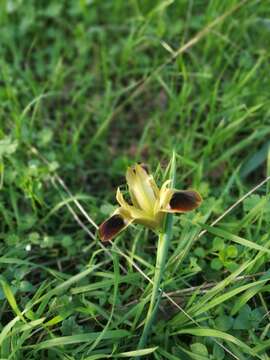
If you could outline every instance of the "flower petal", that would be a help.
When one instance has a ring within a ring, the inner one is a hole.
[[[99,227],[99,236],[101,240],[101,241],[105,242],[109,241],[117,235],[128,226],[129,226],[132,221],[132,219],[131,219],[126,216],[125,215],[125,211],[124,211],[120,208],[109,218],[102,223]]]
[[[195,209],[201,204],[202,200],[201,196],[200,195],[197,191],[191,190],[179,191],[181,190],[166,189],[166,195],[164,195],[163,203],[161,209],[161,211],[176,213],[182,213],[194,210]]]
[[[145,226],[153,229],[158,228],[160,223],[162,222],[163,216],[161,213],[157,214],[153,217],[148,216],[148,213],[146,213],[142,210],[137,208],[134,206],[128,204],[125,200],[119,188],[118,187],[117,191],[116,198],[118,202],[121,206],[120,211],[125,211],[128,213],[128,217],[131,218],[134,223],[141,224]]]
[[[141,209],[127,203],[127,201],[125,200],[123,195],[119,187],[117,189],[116,198],[122,209],[126,210],[131,218],[140,218],[145,216],[144,212]]]
[[[137,164],[143,169],[148,176],[148,181],[150,185],[151,186],[156,198],[160,197],[159,196],[159,189],[152,174],[151,174],[147,165],[148,164],[142,163]]]
[[[170,199],[171,195],[171,190],[169,187],[171,183],[171,180],[166,180],[161,187],[158,201],[156,202],[155,209],[156,214],[160,209],[164,209],[167,205]]]
[[[148,215],[152,216],[156,199],[157,188],[152,176],[147,173],[143,166],[136,164],[135,166],[128,168],[126,175],[128,185],[133,204],[137,207],[148,213]]]

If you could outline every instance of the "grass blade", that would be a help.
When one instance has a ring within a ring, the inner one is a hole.
[[[0,280],[0,282],[2,286],[3,290],[7,300],[9,303],[11,307],[15,313],[22,321],[26,322],[18,306],[15,298],[10,287],[4,280]]]
[[[219,236],[223,238],[239,244],[249,248],[255,250],[261,251],[270,254],[270,249],[268,249],[251,241],[247,240],[242,237],[232,234],[222,229],[204,224],[200,223],[200,225],[210,233],[214,235]]]
[[[231,342],[235,344],[245,352],[249,354],[258,358],[260,358],[256,353],[256,351],[235,337],[227,333],[218,330],[207,328],[191,328],[187,329],[183,329],[178,331],[173,335],[180,334],[187,334],[200,337],[210,337],[219,338],[226,341]]]
[[[70,336],[56,337],[56,338],[44,341],[36,345],[32,345],[29,347],[31,347],[38,351],[38,350],[51,348],[53,347],[64,346],[72,344],[82,343],[84,342],[89,343],[93,342],[97,339],[98,339],[102,332],[94,332],[90,333],[86,333],[77,335]],[[102,335],[103,339],[114,339],[123,338],[129,336],[129,332],[124,330],[111,330],[113,331],[108,331]]]
[[[154,352],[159,348],[157,347],[151,347],[153,348],[139,349],[141,350],[130,351],[122,353],[116,355],[116,358],[128,358],[136,356],[142,356],[150,354]]]

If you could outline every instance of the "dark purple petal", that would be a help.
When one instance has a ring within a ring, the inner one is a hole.
[[[110,240],[114,237],[122,230],[126,227],[126,224],[122,216],[118,214],[115,214],[101,224],[99,228],[99,234],[101,241],[105,242]]]
[[[195,191],[189,190],[185,191],[176,191],[172,196],[169,203],[170,209],[173,210],[181,212],[187,212],[193,210],[198,207],[201,203],[202,199],[199,193]]]

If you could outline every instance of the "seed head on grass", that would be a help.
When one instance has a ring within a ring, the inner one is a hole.
[[[141,224],[157,232],[162,231],[164,220],[166,213],[184,213],[195,209],[201,204],[202,199],[199,193],[193,190],[178,190],[170,188],[171,180],[165,181],[161,188],[159,189],[152,175],[148,171],[147,167],[143,164],[135,164],[134,166],[127,168],[126,177],[131,203],[130,205],[125,199],[119,187],[117,188],[116,198],[120,206],[112,215],[99,226],[99,235],[101,240],[105,242],[110,240],[118,234],[132,223]]]

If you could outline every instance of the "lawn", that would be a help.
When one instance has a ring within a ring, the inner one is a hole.
[[[0,360],[62,359],[69,360],[119,359],[218,360],[270,359],[269,265],[270,255],[270,8],[267,0],[96,0],[64,1],[2,0],[0,4],[0,275]],[[156,281],[155,272],[158,238],[154,232],[140,225],[131,225],[109,243],[102,243],[97,232],[98,226],[114,212],[117,206],[115,196],[118,185],[125,191],[125,175],[128,165],[147,163],[159,186],[174,173],[176,189],[196,189],[204,200],[199,208],[186,214],[170,216],[171,238],[160,284]],[[154,309],[152,302],[155,286],[158,297]],[[147,335],[142,345],[143,329],[149,325]]]

